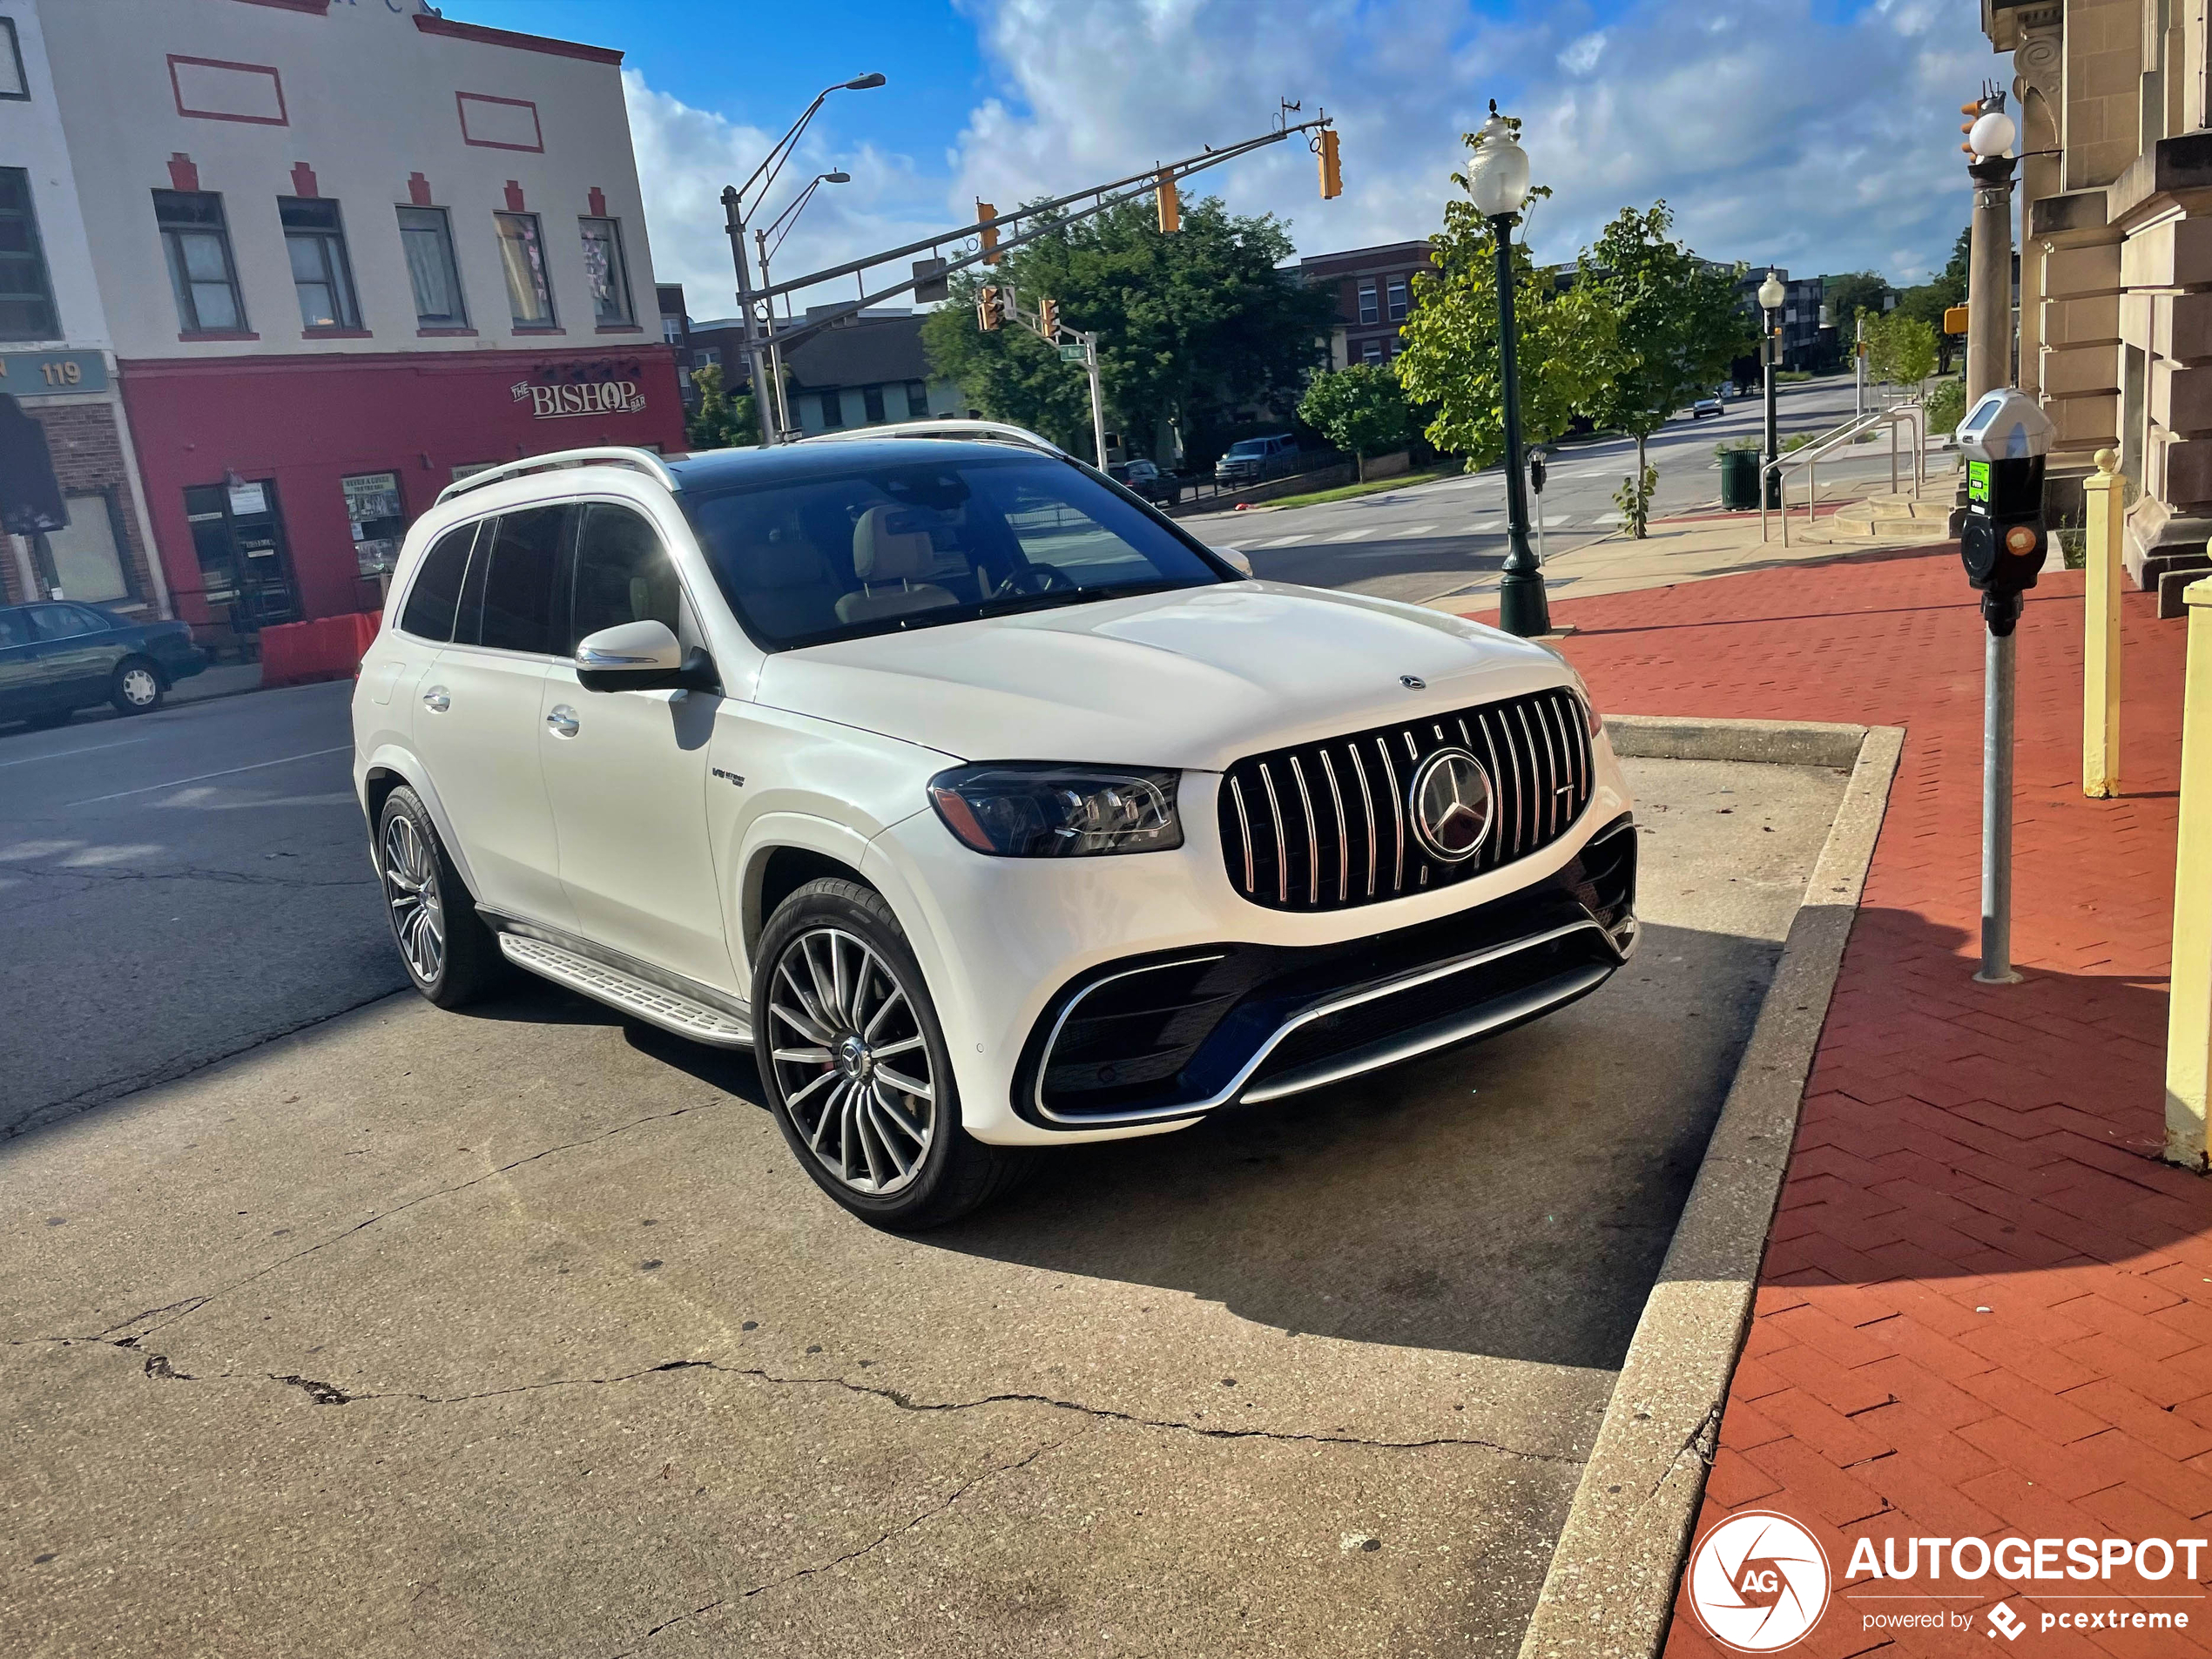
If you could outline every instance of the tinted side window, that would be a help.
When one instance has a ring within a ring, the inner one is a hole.
[[[566,650],[571,654],[580,639],[602,629],[638,620],[658,620],[682,637],[682,590],[671,560],[652,525],[639,514],[621,506],[594,502],[587,506],[577,550],[573,592],[573,618]]]
[[[522,509],[501,516],[482,590],[481,645],[541,655],[555,651],[553,613],[556,575],[573,509],[565,505]]]
[[[73,607],[61,604],[47,604],[30,608],[34,634],[39,640],[55,640],[81,637],[92,631],[86,625],[84,613]]]
[[[31,634],[27,610],[17,609],[0,609],[0,647],[20,645],[30,643]]]
[[[402,631],[420,639],[444,643],[452,639],[455,617],[477,525],[470,524],[456,528],[440,538],[425,556],[413,582],[399,625]]]

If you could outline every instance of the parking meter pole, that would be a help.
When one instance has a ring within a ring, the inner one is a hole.
[[[1504,631],[1524,637],[1539,637],[1552,631],[1543,578],[1527,538],[1528,508],[1519,415],[1513,270],[1510,243],[1511,215],[1501,215],[1490,220],[1494,233],[1502,393],[1502,416],[1509,545],[1501,574],[1500,624]]]
[[[1985,984],[2016,984],[2020,977],[2012,970],[2010,943],[2012,900],[2013,806],[2016,636],[2009,625],[2000,635],[1993,625],[1986,631],[1981,896],[1981,966],[1974,980]],[[2020,603],[2017,595],[2006,596],[2016,617]],[[2001,597],[1992,594],[1984,599],[1986,610]]]

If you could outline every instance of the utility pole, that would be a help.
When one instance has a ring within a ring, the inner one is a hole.
[[[744,330],[745,354],[762,445],[772,446],[780,442],[778,423],[772,410],[770,389],[759,344],[755,334],[754,302],[739,192],[736,186],[727,186],[722,193],[728,236],[732,246],[740,316]]]
[[[1084,354],[1092,415],[1096,468],[1102,472],[1107,470],[1108,460],[1103,408],[1102,382],[1098,354],[1098,336],[1096,332],[1086,332],[1079,335]]]

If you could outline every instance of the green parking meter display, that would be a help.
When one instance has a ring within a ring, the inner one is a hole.
[[[1984,395],[1955,431],[1967,475],[1967,512],[1960,530],[1960,553],[1971,585],[1984,593],[1982,611],[1993,633],[2009,636],[2021,611],[2021,593],[2035,585],[2049,550],[2042,502],[2045,461],[2054,432],[2052,422],[2035,401],[2014,388],[2000,388]]]

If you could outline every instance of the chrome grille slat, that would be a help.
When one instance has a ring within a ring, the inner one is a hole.
[[[1248,813],[1245,806],[1240,781],[1232,775],[1229,779],[1231,793],[1236,813],[1244,871],[1244,888],[1248,896],[1256,892],[1253,850]]]
[[[1318,907],[1320,901],[1319,854],[1318,836],[1312,799],[1298,756],[1294,752],[1289,757],[1291,772],[1298,789],[1306,830],[1305,857],[1308,873],[1311,903]]]
[[[1348,899],[1350,842],[1344,800],[1331,756],[1325,747],[1320,752],[1322,766],[1328,782],[1335,814],[1339,848],[1339,876],[1338,899],[1340,904]]]
[[[1258,768],[1269,802],[1270,814],[1274,828],[1278,894],[1278,903],[1288,906],[1288,857],[1281,808],[1271,771],[1263,760]]]
[[[1396,842],[1393,887],[1393,893],[1403,892],[1404,879],[1406,826],[1405,819],[1405,805],[1398,786],[1397,776],[1390,758],[1387,741],[1379,737],[1375,740],[1382,759],[1388,784],[1388,792],[1392,804],[1396,833]]]
[[[1218,812],[1229,882],[1254,904],[1294,911],[1327,911],[1429,890],[1494,871],[1554,843],[1580,820],[1595,792],[1594,755],[1585,709],[1576,692],[1561,686],[1471,708],[1414,715],[1410,720],[1246,757],[1230,766]],[[1462,746],[1487,769],[1494,802],[1493,829],[1477,855],[1455,864],[1434,860],[1410,834],[1408,790],[1425,758],[1447,746]],[[1268,831],[1253,821],[1264,804],[1271,820],[1275,880],[1267,880]],[[1355,877],[1356,841],[1365,843],[1364,882]],[[1381,819],[1386,796],[1391,820],[1387,837]],[[1276,773],[1285,767],[1291,785],[1281,785]],[[1390,880],[1382,880],[1385,855],[1391,860]],[[1333,884],[1323,873],[1330,862],[1336,867]],[[1325,783],[1328,798],[1315,799]]]
[[[1374,896],[1377,872],[1377,826],[1372,795],[1357,742],[1348,745],[1362,799],[1364,818],[1366,828],[1367,852],[1366,872],[1366,897]]]

